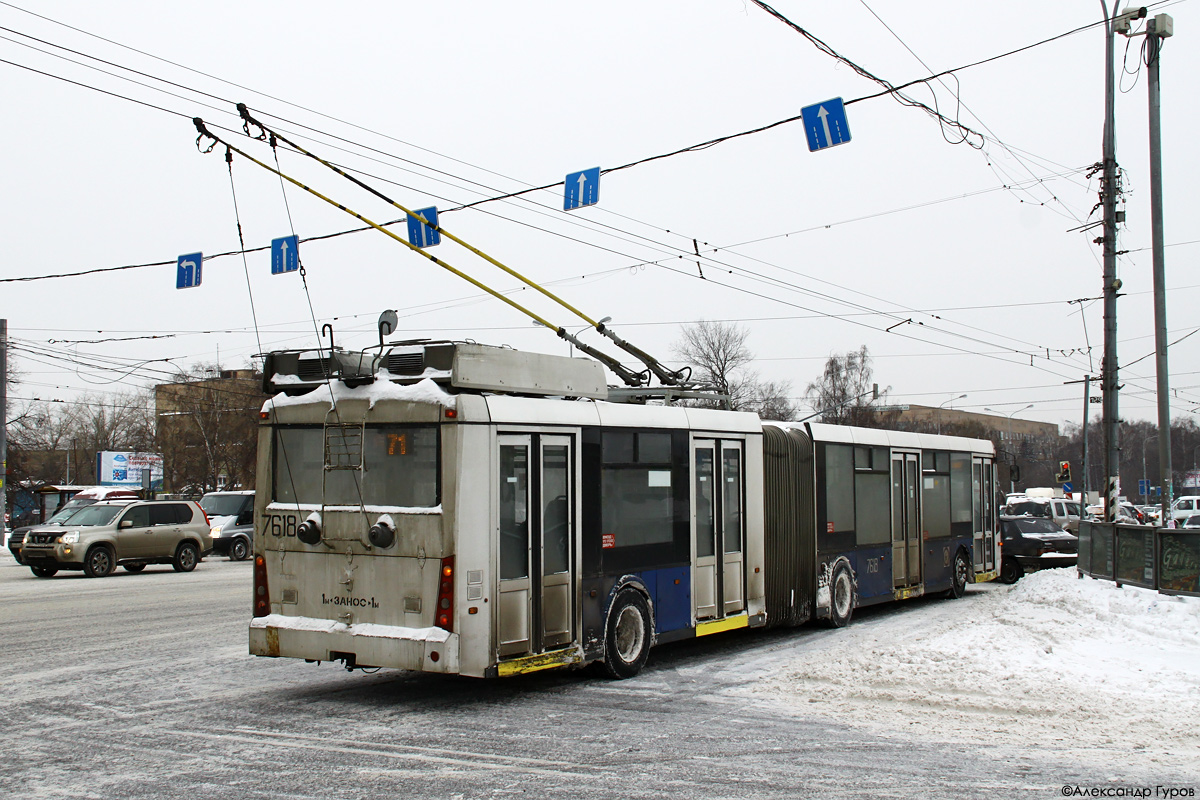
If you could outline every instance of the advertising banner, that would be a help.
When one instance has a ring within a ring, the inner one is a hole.
[[[150,478],[150,489],[161,490],[163,479],[163,455],[153,453],[102,451],[97,453],[96,480],[97,485],[125,487],[136,490],[144,487],[144,473],[148,471]]]
[[[1184,474],[1182,485],[1183,490],[1200,490],[1200,470],[1190,470]]]

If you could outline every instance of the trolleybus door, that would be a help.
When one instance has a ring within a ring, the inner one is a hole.
[[[893,453],[891,477],[892,483],[892,517],[893,577],[894,587],[909,586],[919,583],[921,579],[921,510],[920,505],[921,489],[920,482],[919,455],[914,453]]]
[[[498,502],[499,572],[498,647],[500,656],[537,653],[569,643],[574,637],[574,480],[572,439],[568,436],[500,435],[499,441]]]
[[[995,556],[996,523],[994,509],[993,461],[988,458],[973,458],[973,535],[974,564],[976,573],[996,570]]]
[[[741,612],[745,607],[743,580],[744,568],[743,525],[743,486],[742,473],[743,452],[741,442],[721,442],[721,530],[720,537],[723,544],[724,564],[722,593],[725,615]]]
[[[693,592],[696,620],[711,619],[742,611],[745,607],[743,574],[744,562],[742,444],[737,442],[696,439],[694,443],[694,481],[693,492],[694,588]]]
[[[540,551],[541,588],[542,643],[544,650],[561,646],[573,641],[574,598],[573,583],[573,486],[571,438],[564,436],[540,436],[539,440],[540,452]]]

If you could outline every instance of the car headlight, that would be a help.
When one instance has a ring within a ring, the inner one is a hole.
[[[58,538],[58,542],[65,544],[73,544],[78,542],[79,538],[79,531],[73,531],[62,534]]]
[[[212,538],[220,538],[222,530],[220,527],[211,527],[210,534]]]

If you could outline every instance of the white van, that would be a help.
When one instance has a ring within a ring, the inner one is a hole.
[[[1200,514],[1200,496],[1194,495],[1186,495],[1175,500],[1171,507],[1171,517],[1177,524],[1182,524],[1182,521],[1188,517],[1196,514]]]

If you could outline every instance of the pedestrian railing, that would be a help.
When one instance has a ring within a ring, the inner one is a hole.
[[[1078,571],[1083,575],[1156,590],[1164,594],[1200,596],[1200,530],[1169,529],[1146,526],[1083,521],[1080,526],[1079,539]]]

